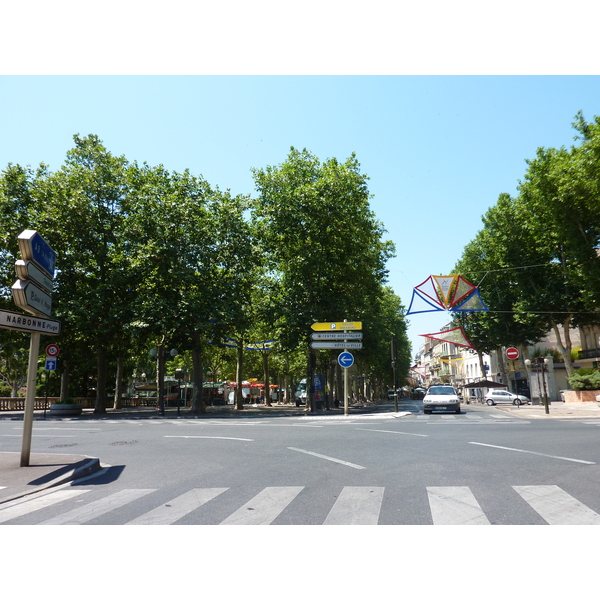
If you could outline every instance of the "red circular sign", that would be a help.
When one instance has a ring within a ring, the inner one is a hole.
[[[511,360],[515,360],[519,358],[519,350],[514,347],[510,347],[506,349],[506,354],[507,358]]]
[[[59,352],[59,347],[55,344],[51,344],[47,346],[46,351],[46,355],[51,357],[55,357],[58,356]]]

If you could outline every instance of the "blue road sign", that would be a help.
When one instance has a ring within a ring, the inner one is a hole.
[[[46,365],[45,369],[47,370],[54,371],[56,370],[56,360],[52,359],[47,359],[46,361]]]
[[[352,366],[354,362],[354,356],[349,352],[342,352],[338,357],[338,362],[342,368],[348,368]]]
[[[54,276],[56,261],[56,254],[39,233],[34,230],[24,230],[18,237],[19,248],[24,260],[30,260],[47,273],[52,279]]]

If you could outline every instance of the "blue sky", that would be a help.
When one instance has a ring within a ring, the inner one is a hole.
[[[600,114],[600,78],[595,76],[75,76],[4,76],[0,78],[0,107],[3,115],[11,115],[0,124],[0,166],[3,170],[9,162],[35,166],[44,161],[53,171],[61,166],[75,134],[97,134],[113,154],[179,171],[186,169],[235,194],[255,194],[251,168],[283,163],[291,146],[308,149],[322,160],[333,156],[343,160],[355,151],[363,172],[370,176],[371,207],[397,246],[397,257],[389,262],[389,282],[408,308],[413,288],[432,274],[448,275],[464,248],[481,227],[481,217],[503,192],[513,194],[526,169],[525,159],[534,157],[537,147],[558,147],[574,143],[573,117],[581,109],[587,119]],[[411,315],[409,333],[415,351],[423,334],[437,331],[446,321],[446,312]]]

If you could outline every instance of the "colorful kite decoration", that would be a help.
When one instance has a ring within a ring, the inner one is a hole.
[[[426,337],[445,342],[469,348],[474,348],[468,340],[462,327],[456,327],[456,328],[429,334],[421,334],[422,337]]]
[[[442,311],[446,310],[468,312],[489,310],[481,298],[478,288],[460,275],[440,276],[431,275],[423,282],[414,288],[410,306],[406,314],[408,315],[426,312]]]

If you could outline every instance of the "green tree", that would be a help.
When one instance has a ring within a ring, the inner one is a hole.
[[[253,170],[258,197],[253,203],[253,214],[260,239],[269,258],[268,267],[280,289],[276,317],[280,330],[279,340],[283,349],[291,350],[303,343],[308,350],[310,325],[317,321],[363,320],[376,300],[387,275],[386,262],[393,254],[393,244],[382,240],[384,230],[369,207],[368,177],[360,172],[360,166],[354,154],[343,163],[334,158],[323,162],[306,150],[300,151],[292,148],[285,162],[280,165]]]

